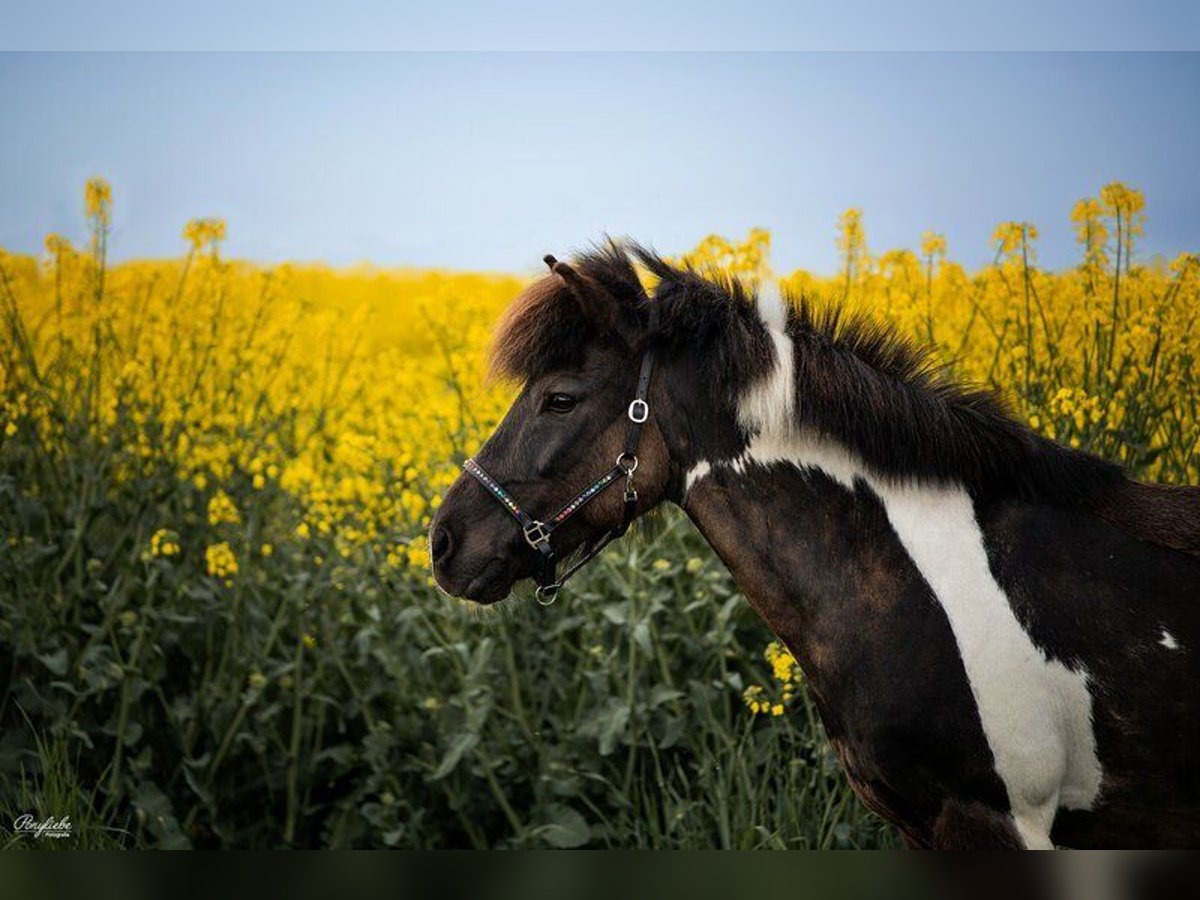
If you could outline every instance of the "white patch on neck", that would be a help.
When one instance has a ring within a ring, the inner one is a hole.
[[[782,330],[771,330],[778,360],[773,374],[747,391],[738,407],[738,420],[751,438],[744,455],[730,466],[739,473],[751,464],[788,463],[807,470],[819,470],[853,491],[861,479],[881,500],[897,537],[948,616],[998,774],[1006,786],[1015,827],[1028,847],[1051,847],[1049,833],[1058,808],[1090,809],[1099,794],[1102,777],[1092,722],[1092,703],[1086,670],[1073,671],[1038,648],[1017,619],[1008,598],[992,574],[971,498],[961,485],[934,486],[879,477],[837,442],[800,431],[796,426],[793,346]]]
[[[778,286],[771,280],[765,279],[757,294],[757,310],[773,344],[775,363],[771,373],[750,387],[739,403],[738,410],[739,423],[750,433],[757,431],[786,431],[791,429],[796,415],[795,363],[793,343],[786,333],[787,310]]]
[[[1173,635],[1165,629],[1162,629],[1159,643],[1168,650],[1175,650],[1179,648],[1179,644]]]
[[[786,331],[787,310],[780,290],[777,281],[765,276],[758,287],[756,308],[762,322],[770,329],[782,333]]]

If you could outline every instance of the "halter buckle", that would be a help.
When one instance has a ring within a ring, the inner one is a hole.
[[[541,521],[535,520],[523,528],[523,534],[526,541],[533,549],[540,549],[539,545],[544,543],[548,544],[550,536],[549,532]]]
[[[636,424],[641,424],[647,421],[649,414],[649,407],[647,401],[640,399],[635,399],[629,404],[628,411],[628,417],[630,421]]]
[[[622,452],[616,459],[616,465],[624,470],[627,477],[631,477],[638,467],[639,462],[638,457],[634,454],[629,454]]]

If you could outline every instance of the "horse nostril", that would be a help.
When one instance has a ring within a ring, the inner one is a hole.
[[[431,537],[431,542],[430,546],[432,558],[435,562],[449,555],[453,546],[453,542],[449,530],[440,526],[435,528]]]

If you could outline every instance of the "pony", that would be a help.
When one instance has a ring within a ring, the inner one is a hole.
[[[757,284],[677,265],[636,244],[610,242],[552,267],[517,298],[499,322],[490,358],[494,374],[522,384],[512,407],[472,461],[501,494],[468,470],[449,488],[429,530],[434,575],[441,590],[485,605],[499,601],[552,560],[612,539],[634,519],[668,502],[680,506],[729,569],[744,596],[798,661],[831,743],[856,794],[916,848],[1196,846],[1200,833],[1200,489],[1141,483],[1107,460],[1052,442],[1013,418],[995,392],[963,383],[887,325]],[[570,509],[617,459],[610,484],[627,477],[626,492],[596,490],[540,545],[512,521],[517,497],[527,510]],[[633,397],[649,407],[629,466]],[[644,398],[638,389],[651,359]]]

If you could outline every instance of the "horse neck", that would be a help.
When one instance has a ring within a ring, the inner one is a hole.
[[[684,498],[683,509],[734,576],[736,583],[751,604],[795,653],[796,644],[841,589],[839,574],[824,563],[832,557],[849,566],[857,553],[851,546],[849,529],[834,523],[851,520],[837,515],[845,505],[843,494],[825,478],[802,479],[799,472],[779,466],[770,468],[715,466],[694,479]]]
[[[739,457],[719,463],[699,463],[689,472],[682,507],[729,568],[743,594],[800,661],[815,684],[836,682],[841,672],[850,676],[857,659],[908,642],[907,633],[920,631],[910,612],[927,604],[912,603],[914,597],[928,598],[929,589],[960,582],[964,572],[987,571],[983,541],[971,495],[956,484],[937,485],[884,479],[862,466],[852,451],[796,432],[782,437],[752,437]]]
[[[857,611],[863,614],[870,595],[878,594],[880,585],[868,586],[869,582],[887,574],[878,566],[887,556],[883,523],[860,494],[850,491],[821,471],[804,471],[786,463],[763,465],[754,462],[712,466],[690,484],[682,504],[686,513],[726,565],[748,601],[810,671],[823,653],[815,644],[824,642],[824,634],[838,628],[838,620]]]

